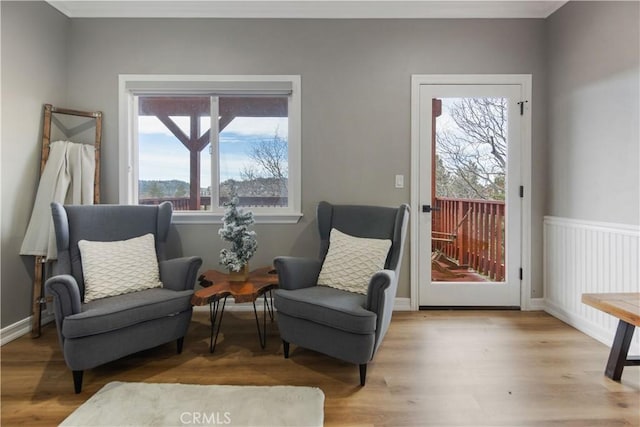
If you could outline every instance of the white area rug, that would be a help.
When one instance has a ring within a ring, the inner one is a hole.
[[[324,393],[318,388],[290,386],[239,386],[215,385],[160,384],[113,382],[106,385],[62,422],[61,426],[219,426],[323,426]]]

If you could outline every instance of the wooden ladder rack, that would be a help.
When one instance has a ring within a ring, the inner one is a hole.
[[[70,109],[56,107],[50,104],[44,104],[44,116],[40,170],[41,177],[49,157],[51,138],[51,127],[53,114],[57,114],[90,118],[95,119],[95,139],[94,143],[95,159],[94,192],[93,202],[97,205],[100,201],[100,159],[102,131],[102,112],[88,112]],[[31,329],[31,334],[32,338],[38,338],[41,334],[42,307],[47,302],[44,296],[44,291],[43,287],[47,263],[46,256],[35,256],[33,292],[32,320]]]

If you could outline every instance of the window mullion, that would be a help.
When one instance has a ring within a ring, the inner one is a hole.
[[[130,100],[131,104],[132,118],[130,122],[131,126],[130,132],[132,142],[129,153],[130,163],[129,162],[127,174],[130,184],[129,198],[128,203],[133,204],[138,204],[139,196],[139,145],[138,131],[139,125],[138,121],[139,103],[139,99],[137,95],[132,95]]]
[[[175,218],[184,218],[184,223],[218,221],[224,209],[220,205],[221,192],[226,192],[233,182],[239,182],[236,187],[245,204],[268,222],[295,222],[300,216],[300,76],[206,76],[178,75],[119,75],[120,138],[119,179],[120,202],[128,204],[151,204],[165,199],[174,202]],[[190,151],[188,188],[192,197],[197,186],[190,183],[196,178],[199,183],[197,191],[206,190],[206,179],[210,181],[210,203],[202,202],[196,211],[183,190],[185,160],[182,152],[177,153],[172,134]],[[289,170],[285,186],[277,180],[279,169],[267,171],[261,167],[261,160],[251,159],[251,147],[262,143],[265,147],[264,156],[277,155]],[[176,128],[186,131],[183,121],[176,123],[174,117],[190,116],[194,120],[193,111],[197,111],[198,122],[205,126],[207,105],[210,109],[209,142],[201,139],[202,131],[191,129],[189,140]],[[282,154],[278,130],[283,130],[284,122],[288,127],[286,159]],[[200,167],[194,166],[193,153],[197,148]],[[207,143],[210,148],[209,159],[201,150]],[[198,210],[207,205],[208,215]],[[285,196],[289,199],[285,206],[280,204]],[[193,174],[194,169],[200,169],[197,179]],[[211,172],[209,177],[206,170],[208,160]]]
[[[211,163],[211,201],[210,206],[212,211],[217,211],[219,207],[220,170],[219,165],[219,98],[216,96],[211,96],[210,100],[211,110],[210,125]]]

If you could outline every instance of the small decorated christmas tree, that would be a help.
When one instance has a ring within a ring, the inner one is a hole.
[[[220,263],[228,269],[231,273],[243,270],[248,270],[248,260],[255,254],[257,247],[256,232],[248,229],[254,222],[253,213],[238,207],[239,199],[235,191],[230,196],[230,200],[224,204],[226,208],[223,218],[223,226],[219,229],[218,233],[222,239],[231,243],[231,249],[222,249],[220,253]]]

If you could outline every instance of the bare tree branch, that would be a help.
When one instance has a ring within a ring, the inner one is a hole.
[[[504,199],[505,176],[507,152],[507,102],[505,98],[462,98],[453,103],[449,108],[449,115],[455,124],[454,128],[437,130],[437,169],[436,173],[439,178],[449,180],[446,184],[436,185],[439,190],[448,193],[439,195],[450,197],[492,199]]]
[[[263,180],[263,186],[265,179],[270,182],[268,186],[275,186],[277,194],[286,194],[288,179],[288,143],[286,139],[279,137],[277,128],[272,139],[264,139],[253,143],[247,154],[252,162],[244,165],[241,175],[242,180],[248,182]]]
[[[249,154],[250,158],[259,165],[262,170],[266,173],[267,177],[282,179],[287,178],[288,174],[288,164],[287,160],[288,150],[288,146],[287,141],[278,136],[277,131],[271,140],[263,140],[253,145]]]
[[[240,173],[242,180],[247,181],[252,181],[258,178],[258,174],[255,167],[251,165],[245,165]]]

